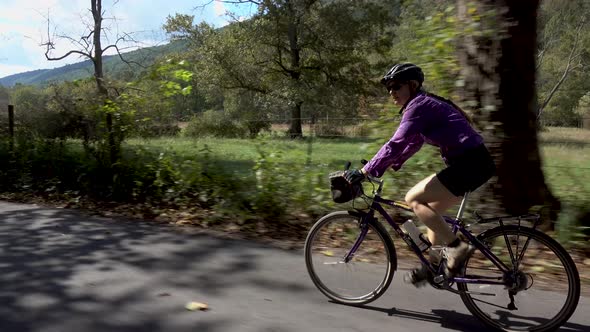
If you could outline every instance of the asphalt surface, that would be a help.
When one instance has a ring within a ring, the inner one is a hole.
[[[313,285],[307,273],[302,253],[298,250],[287,251],[249,241],[227,239],[199,231],[145,222],[86,217],[74,211],[0,202],[0,332],[50,332],[211,331],[436,331],[487,331],[479,321],[470,315],[458,296],[429,288],[415,289],[400,282],[404,271],[397,271],[393,284],[381,299],[364,307],[350,307],[329,302]],[[561,331],[590,331],[590,299],[582,298],[576,312]],[[206,303],[210,308],[206,311],[189,311],[184,306],[191,301]]]

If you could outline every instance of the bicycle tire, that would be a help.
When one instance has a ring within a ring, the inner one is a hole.
[[[374,301],[384,294],[387,289],[390,285],[395,271],[397,267],[397,257],[393,243],[384,226],[374,219],[368,222],[369,229],[374,232],[372,236],[376,235],[375,240],[382,243],[385,256],[385,273],[374,288],[370,287],[370,291],[358,296],[347,295],[338,290],[336,286],[331,286],[326,280],[322,280],[314,264],[314,250],[316,241],[320,235],[321,231],[339,220],[347,220],[359,226],[362,218],[360,213],[345,211],[337,211],[324,216],[315,223],[310,230],[306,239],[304,248],[306,265],[309,274],[315,286],[326,296],[332,300],[340,303],[357,305],[364,304]],[[342,261],[336,264],[345,264],[348,266],[359,263],[365,266],[370,263],[358,261],[356,254],[351,261],[346,263]],[[357,251],[357,255],[365,243],[371,243],[366,237]],[[347,252],[352,246],[349,240],[348,247],[342,252]],[[338,233],[336,242],[345,235]],[[363,278],[363,283],[367,280]]]
[[[478,295],[467,293],[470,289],[474,290],[479,287],[473,284],[461,283],[457,284],[462,300],[470,312],[488,326],[500,331],[532,331],[536,332],[553,331],[565,323],[572,315],[576,309],[580,295],[580,284],[579,273],[573,260],[568,253],[556,240],[545,234],[533,229],[516,225],[506,225],[497,227],[484,232],[476,237],[483,243],[487,244],[490,250],[503,252],[500,246],[494,245],[494,239],[499,242],[503,241],[506,248],[510,247],[514,249],[512,242],[519,243],[521,239],[530,238],[526,251],[531,250],[532,254],[537,256],[553,254],[563,266],[563,270],[554,268],[555,274],[547,272],[541,274],[544,269],[539,263],[552,264],[556,261],[551,255],[551,260],[543,260],[536,257],[527,259],[534,262],[529,269],[525,263],[527,253],[522,254],[523,260],[518,262],[520,279],[522,289],[514,295],[514,301],[523,300],[518,303],[516,311],[508,305],[507,311],[496,310],[493,316],[482,309],[486,306],[493,308],[492,303],[487,301],[488,297],[477,298]],[[554,317],[549,314],[541,313],[548,304],[560,302],[558,298],[565,295],[565,302]],[[474,271],[487,269],[477,265],[477,260],[472,256],[466,263],[463,271],[466,275],[470,275],[470,269]],[[567,279],[567,292],[557,292],[563,284],[555,281],[560,278],[556,273],[565,273],[563,280]],[[550,253],[533,246],[537,242],[546,246]],[[534,297],[541,296],[546,296],[548,300],[542,301],[529,299],[528,296]],[[526,316],[530,307],[534,308],[536,317]],[[504,286],[504,291],[499,290],[498,295],[509,294]],[[530,290],[535,284],[537,280],[540,287],[532,291]],[[523,307],[525,302],[530,302],[530,306]],[[509,261],[507,266],[512,268],[513,264]],[[534,273],[524,273],[525,269]],[[508,323],[517,325],[509,327]],[[485,287],[493,288],[489,286],[478,286]],[[494,299],[499,301],[500,297]],[[518,256],[519,252],[513,255]],[[527,323],[532,325],[527,327]]]

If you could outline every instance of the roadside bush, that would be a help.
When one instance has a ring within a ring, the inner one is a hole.
[[[89,155],[75,143],[44,139],[28,139],[18,141],[12,153],[6,141],[0,141],[0,192],[30,193],[43,196],[70,198],[85,197],[104,202],[145,203],[155,208],[188,208],[199,207],[212,210],[215,216],[224,220],[233,217],[238,223],[247,220],[277,220],[284,216],[288,202],[285,198],[295,190],[288,179],[274,173],[276,164],[269,159],[260,159],[255,171],[244,173],[230,170],[224,161],[211,158],[211,151],[206,147],[191,157],[181,157],[169,150],[161,151],[126,147],[119,162],[110,166]]]
[[[225,91],[224,96],[223,107],[227,115],[233,119],[237,120],[241,124],[247,129],[249,138],[255,138],[262,131],[270,131],[271,125],[269,115],[272,111],[268,107],[272,104],[267,101],[268,97],[266,96],[249,91]]]
[[[568,203],[562,208],[559,214],[558,220],[556,227],[558,234],[558,240],[568,248],[584,249],[589,252],[588,242],[590,244],[590,208],[582,204]]]

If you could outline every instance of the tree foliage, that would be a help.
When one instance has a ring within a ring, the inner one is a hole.
[[[537,65],[539,76],[537,83],[539,94],[538,118],[546,125],[575,126],[579,124],[580,117],[575,112],[577,101],[590,90],[590,82],[586,79],[590,71],[590,20],[590,2],[582,0],[544,0],[540,8],[539,23],[539,46],[537,54]]]
[[[289,134],[293,137],[301,136],[301,118],[317,116],[317,109],[332,109],[348,96],[359,96],[366,94],[376,73],[375,68],[382,70],[383,54],[391,40],[387,37],[395,20],[395,10],[398,6],[398,1],[329,1],[278,0],[274,1],[235,1],[253,3],[258,6],[258,13],[246,21],[236,22],[222,29],[216,30],[205,24],[193,26],[190,17],[179,15],[169,18],[165,28],[173,37],[190,39],[197,46],[195,58],[199,60],[197,71],[201,81],[208,82],[211,89],[234,90],[243,90],[262,95],[280,111],[287,106],[290,125]]]
[[[394,45],[391,49],[390,56],[393,62],[411,62],[420,65],[426,75],[426,88],[444,96],[452,96],[459,79],[459,63],[455,52],[460,30],[459,23],[457,19],[455,1],[451,0],[431,2],[433,1],[415,0],[417,1],[408,1],[402,9],[400,21],[395,30]]]

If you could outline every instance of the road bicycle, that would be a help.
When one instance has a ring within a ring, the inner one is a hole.
[[[333,212],[319,219],[310,230],[306,239],[304,250],[307,269],[314,284],[322,293],[335,302],[353,305],[362,305],[376,300],[386,292],[397,269],[397,255],[391,236],[375,215],[377,211],[430,271],[428,282],[432,287],[458,294],[470,312],[491,328],[503,331],[553,331],[565,323],[575,311],[580,297],[580,280],[576,265],[566,250],[555,240],[536,228],[542,223],[538,214],[484,218],[475,212],[474,224],[498,224],[476,236],[472,234],[463,216],[469,193],[465,193],[455,218],[443,216],[456,235],[458,231],[467,242],[476,247],[474,252],[454,277],[447,277],[444,271],[444,260],[439,264],[431,263],[427,256],[441,249],[436,247],[424,250],[402,229],[401,224],[385,211],[384,205],[412,213],[411,208],[403,202],[381,198],[384,181],[370,176],[367,180],[373,187],[371,196],[364,194],[361,189],[359,196],[367,202],[368,208]]]

